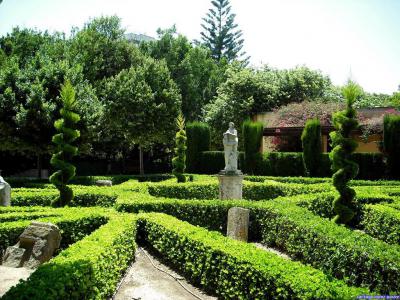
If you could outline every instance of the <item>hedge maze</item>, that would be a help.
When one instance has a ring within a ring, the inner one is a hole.
[[[54,208],[49,207],[58,193],[55,188],[40,182],[19,183],[20,188],[13,188],[12,207],[0,208],[0,251],[12,245],[31,220],[56,223],[62,231],[62,246],[53,259],[39,267],[30,277],[7,292],[2,299],[105,299],[112,296],[118,283],[134,258],[135,248],[140,244],[150,248],[195,285],[221,299],[353,299],[361,295],[400,295],[400,183],[396,181],[376,181],[354,180],[349,183],[356,192],[356,214],[351,226],[339,225],[331,221],[335,214],[331,203],[337,194],[328,178],[245,176],[243,191],[244,200],[216,200],[218,189],[217,179],[212,176],[194,175],[194,181],[180,184],[166,176],[157,176],[141,179],[131,177],[113,178],[114,187],[93,187],[93,178],[77,178],[72,188],[76,196],[70,207]],[[225,237],[228,209],[234,205],[250,209],[249,243],[239,242]],[[253,241],[286,253],[291,259],[286,259],[272,252],[256,247]]]

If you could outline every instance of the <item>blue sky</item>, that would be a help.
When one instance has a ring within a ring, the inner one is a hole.
[[[279,68],[288,68],[303,64],[329,75],[335,84],[343,84],[350,75],[369,92],[393,93],[400,84],[400,0],[231,0],[233,12],[237,14],[236,20],[243,32],[245,40],[245,49],[250,56],[252,65],[257,66],[264,64]],[[34,28],[44,30],[69,32],[73,25],[81,27],[89,18],[102,15],[119,15],[122,19],[122,23],[128,32],[143,33],[154,36],[158,27],[167,28],[176,23],[178,31],[193,39],[199,39],[201,19],[210,7],[210,0],[189,1],[185,0],[148,0],[144,1],[132,0],[52,0],[4,0],[0,7],[0,35],[4,35],[16,26]]]

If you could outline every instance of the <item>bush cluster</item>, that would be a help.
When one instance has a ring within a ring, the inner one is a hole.
[[[223,299],[312,299],[345,299],[368,293],[368,289],[349,287],[340,280],[333,279],[322,272],[307,266],[283,258],[275,254],[258,249],[254,246],[227,238],[218,233],[205,230],[163,214],[149,214],[139,216],[139,230],[145,242],[152,247],[187,276],[192,282],[203,287],[207,291]]]
[[[345,280],[349,285],[364,286],[381,293],[398,292],[400,288],[398,280],[400,273],[399,247],[382,242],[360,232],[354,231],[317,216],[306,209],[298,206],[293,200],[282,198],[265,202],[255,202],[242,200],[232,201],[208,200],[197,200],[197,201],[143,197],[139,194],[118,200],[116,207],[118,211],[137,212],[163,212],[202,227],[212,230],[225,231],[227,213],[230,207],[237,206],[250,209],[250,230],[249,235],[251,240],[260,240],[265,244],[278,248],[290,255],[294,259],[313,266],[337,278]],[[298,195],[300,201],[305,195]],[[375,272],[369,272],[372,265]]]
[[[135,217],[131,215],[113,215],[107,224],[102,226],[90,235],[72,245],[49,262],[40,266],[27,280],[10,289],[1,299],[12,299],[104,299],[109,297],[113,294],[121,276],[129,265],[130,261],[134,258],[135,248],[136,227]]]
[[[400,158],[399,154],[400,150],[400,116],[394,115],[386,115],[384,118],[384,131],[383,135],[384,145],[384,151],[387,156],[387,162],[389,171],[391,177],[396,178],[400,178]]]

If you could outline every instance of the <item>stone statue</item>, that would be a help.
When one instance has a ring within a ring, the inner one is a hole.
[[[234,123],[230,121],[229,125],[229,129],[223,134],[224,156],[225,160],[225,164],[224,173],[237,173],[238,171],[238,138],[237,131],[234,127]]]
[[[0,206],[10,206],[11,194],[11,188],[9,184],[4,180],[2,176],[0,176]]]

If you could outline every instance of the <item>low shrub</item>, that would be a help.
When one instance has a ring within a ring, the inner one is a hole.
[[[150,214],[139,216],[140,235],[146,243],[152,247],[187,276],[192,282],[203,287],[207,291],[216,295],[221,299],[349,299],[369,292],[365,289],[349,287],[341,281],[334,279],[315,269],[283,258],[273,253],[258,249],[254,246],[227,238],[216,232],[212,232],[194,226],[163,214]]]
[[[243,198],[249,200],[266,200],[275,198],[279,196],[287,196],[305,193],[314,193],[330,191],[331,187],[326,184],[315,184],[310,186],[301,184],[287,184],[270,181],[266,181],[262,183],[256,182],[244,182],[243,187]],[[190,182],[185,184],[167,183],[148,184],[148,191],[150,195],[169,198],[188,199],[213,199],[218,198],[218,192],[219,190],[218,183],[214,182]]]
[[[70,204],[70,206],[101,206],[108,207],[113,206],[117,198],[117,194],[107,187],[85,187],[73,186],[75,196],[73,200]],[[11,202],[12,206],[33,206],[37,205],[42,206],[50,206],[60,194],[54,189],[45,189],[33,191],[28,189],[21,189],[13,192]]]
[[[328,220],[315,215],[306,209],[296,205],[293,199],[280,198],[273,201],[259,202],[240,200],[229,201],[211,200],[201,200],[195,201],[155,198],[148,195],[144,198],[138,194],[137,196],[127,196],[123,199],[119,199],[116,205],[117,210],[133,212],[164,212],[191,223],[212,230],[226,231],[226,225],[227,213],[230,207],[237,206],[250,209],[250,228],[249,235],[251,240],[259,240],[268,245],[278,248],[287,253],[294,259],[306,263],[350,284],[358,286],[366,286],[381,293],[399,292],[400,286],[398,279],[400,275],[400,247],[393,245],[389,245],[360,232],[350,230],[346,227],[337,225]],[[310,195],[299,195],[300,199]],[[372,265],[375,272],[370,272]]]
[[[3,300],[20,299],[88,299],[106,299],[112,295],[123,273],[127,268],[130,262],[134,258],[136,229],[135,217],[131,215],[124,215],[118,216],[114,215],[107,224],[101,227],[91,234],[63,251],[56,257],[41,266],[25,281],[12,288],[3,296]]]
[[[363,211],[363,218],[361,224],[365,232],[374,237],[384,241],[391,244],[400,244],[400,210],[385,205],[381,205],[366,205]]]
[[[107,215],[103,209],[95,208],[69,208],[53,209],[49,208],[42,212],[46,212],[50,215],[39,218],[33,217],[35,221],[46,222],[50,222],[56,224],[61,229],[62,238],[60,248],[63,249],[69,245],[79,240],[99,227],[107,222],[108,218]],[[9,246],[15,244],[18,240],[19,236],[23,231],[32,221],[27,218],[33,212],[16,212],[20,214],[22,220],[14,221],[0,222],[0,253],[5,250]]]
[[[328,220],[322,219],[303,209],[280,199],[279,201],[265,202],[263,209],[259,211],[257,219],[259,220],[263,243],[283,250],[293,258],[317,268],[350,284],[358,286],[365,286],[372,290],[386,294],[400,292],[400,283],[398,279],[400,275],[400,248],[396,246],[391,246],[360,232],[350,230],[343,226],[339,226]],[[370,271],[373,265],[373,272]]]

